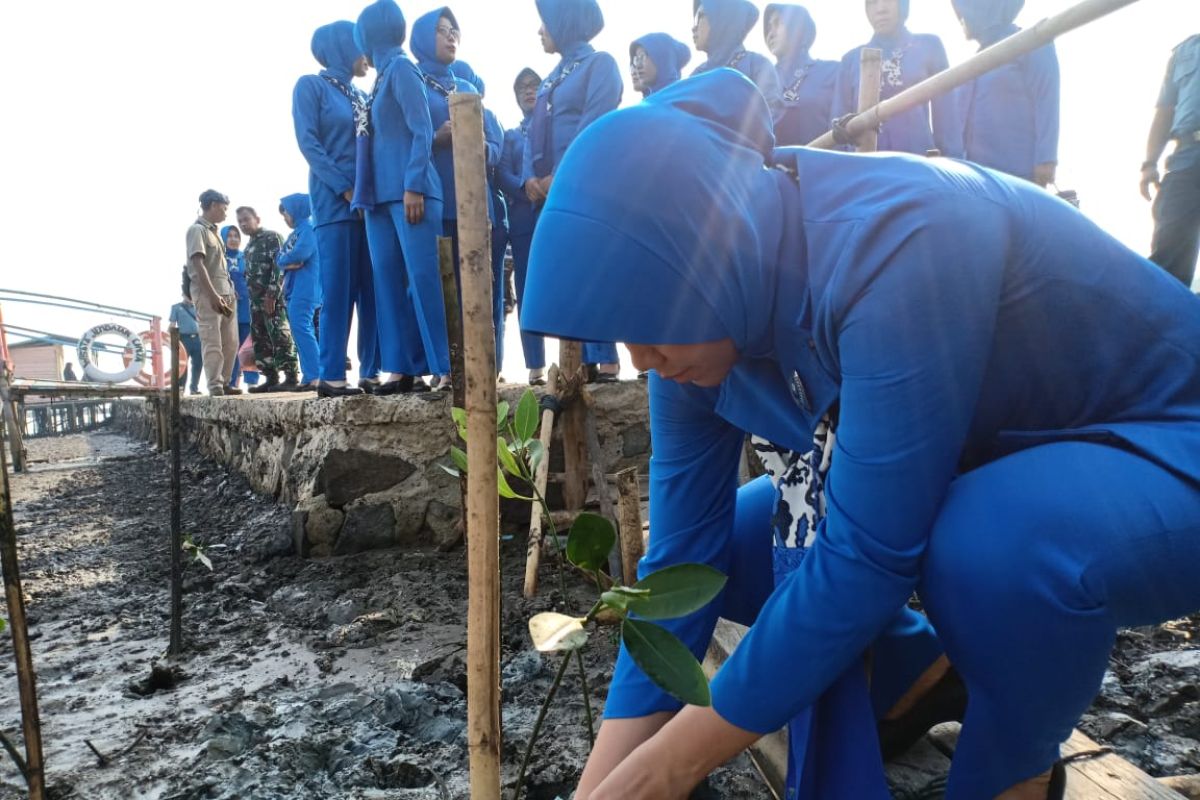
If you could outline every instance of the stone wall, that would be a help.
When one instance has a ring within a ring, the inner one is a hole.
[[[185,398],[182,408],[185,438],[211,458],[245,475],[255,489],[293,507],[297,547],[302,554],[321,557],[410,544],[449,545],[459,538],[458,483],[438,466],[449,463],[449,447],[457,441],[448,395],[408,395],[384,398],[368,396],[321,401],[308,394],[280,394],[260,397]],[[631,466],[646,471],[649,454],[648,412],[643,381],[592,386],[598,434],[609,473]],[[116,426],[132,435],[153,440],[154,415],[147,401],[129,400],[117,402]],[[524,388],[502,388],[501,397],[515,407]],[[551,451],[551,471],[561,471],[562,459],[557,437]]]

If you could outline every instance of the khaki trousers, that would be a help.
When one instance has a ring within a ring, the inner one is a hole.
[[[210,392],[215,388],[224,388],[230,381],[239,346],[236,307],[236,295],[224,295],[223,298],[233,311],[228,317],[213,310],[205,300],[200,300],[196,303],[198,327],[202,349],[206,380]]]

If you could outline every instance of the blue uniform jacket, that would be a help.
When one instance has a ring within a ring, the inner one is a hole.
[[[1058,162],[1060,76],[1056,51],[1052,43],[979,77],[959,89],[959,104],[965,119],[964,138],[965,157],[971,161],[1028,180],[1033,180],[1035,165]],[[998,3],[993,0],[957,0],[956,8],[983,49],[1021,30],[1013,22],[1021,4],[1016,2]]]
[[[774,590],[749,633],[712,682],[714,708],[731,723],[759,733],[775,730],[809,705],[860,656],[917,587],[928,537],[951,482],[962,473],[1020,450],[1055,441],[1083,440],[1126,449],[1200,486],[1200,301],[1176,280],[1111,238],[1076,209],[1028,183],[966,163],[892,155],[858,155],[794,148],[772,152],[769,114],[745,81],[723,71],[675,85],[601,122],[568,155],[536,232],[522,324],[527,331],[575,338],[684,343],[731,338],[742,357],[719,387],[708,389],[651,378],[651,540],[640,573],[690,560],[728,569],[740,449],[747,430],[794,449],[809,447],[816,423],[837,403],[837,437],[826,485],[827,515],[798,567]],[[646,678],[623,650],[614,675],[605,714],[628,718],[680,707]],[[700,656],[708,644],[720,601],[686,619],[665,623]],[[713,229],[714,196],[731,224]],[[606,269],[601,273],[579,253],[602,253]],[[663,172],[661,163],[683,158],[690,169]],[[768,158],[794,172],[763,169]],[[610,165],[624,158],[616,179]]]
[[[854,48],[842,58],[838,74],[833,104],[834,119],[857,111],[861,51],[865,46],[883,50],[884,69],[880,98],[887,99],[949,67],[944,46],[937,36],[926,34],[913,34],[902,28],[896,38],[888,41],[876,35],[867,45]],[[951,92],[939,97],[926,106],[919,106],[889,120],[882,125],[877,146],[879,151],[894,151],[922,155],[936,147],[944,157],[960,158],[963,153],[962,123],[957,104],[957,93]]]
[[[371,57],[378,74],[371,107],[371,150],[375,203],[402,202],[405,190],[436,199],[443,199],[443,186],[432,161],[432,145],[433,131],[424,81],[420,71],[405,55],[402,49],[407,27],[396,3],[378,1],[363,10],[356,25],[355,40]]]
[[[310,300],[319,306],[321,302],[320,264],[317,247],[317,238],[311,218],[311,202],[306,194],[293,194],[282,198],[281,203],[296,224],[277,257],[276,262],[283,272],[283,291],[285,299],[290,300],[294,296]],[[302,265],[297,269],[284,269],[293,265]]]
[[[311,46],[314,56],[325,68],[318,74],[300,77],[294,89],[292,111],[297,144],[309,167],[309,195],[312,201],[314,225],[318,227],[339,222],[355,221],[359,218],[343,195],[354,188],[355,168],[355,125],[353,104],[346,91],[357,97],[362,93],[352,85],[352,68],[359,55],[353,41],[353,23],[342,21],[323,26],[314,33]]]
[[[772,4],[767,6],[764,16],[764,36],[774,16],[779,14],[791,40],[789,53],[777,62],[776,69],[780,84],[782,111],[775,124],[775,136],[779,146],[806,145],[831,129],[833,117],[832,106],[840,62],[814,59],[809,52],[816,39],[816,25],[808,11],[802,5]]]
[[[251,314],[248,285],[246,279],[244,253],[240,250],[234,251],[226,250],[227,268],[234,286],[237,299],[237,316],[239,324],[249,324]],[[221,228],[220,233],[222,242],[227,241],[228,233],[234,226],[228,225]]]
[[[732,67],[748,77],[758,88],[766,100],[774,119],[778,120],[783,111],[780,82],[774,66],[766,56],[745,50],[744,40],[756,24],[759,14],[758,9],[748,0],[693,0],[694,13],[702,7],[709,19],[710,35],[707,45],[707,59],[693,70],[692,75],[698,75],[723,67]]]
[[[500,162],[496,170],[497,182],[507,205],[509,231],[513,236],[532,233],[535,221],[535,214],[524,188],[525,173],[523,163],[526,150],[527,128],[530,117],[526,117],[519,127],[505,131]]]

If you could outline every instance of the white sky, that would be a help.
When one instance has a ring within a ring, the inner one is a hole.
[[[290,113],[291,91],[298,76],[318,69],[309,52],[310,33],[319,25],[338,19],[355,19],[365,0],[201,0],[185,3],[144,0],[29,2],[0,3],[0,71],[3,75],[3,147],[0,151],[0,217],[8,223],[0,287],[59,294],[166,315],[178,295],[186,228],[197,216],[197,195],[208,186],[227,193],[235,205],[255,205],[269,228],[287,231],[275,209],[284,194],[306,190],[307,168],[296,147]],[[1152,109],[1172,46],[1200,30],[1200,0],[1142,0],[1058,41],[1063,80],[1059,186],[1077,190],[1087,214],[1137,252],[1147,252],[1151,228],[1149,208],[1136,191]],[[536,34],[539,24],[533,0],[462,0],[452,5],[465,35],[459,52],[488,83],[487,101],[507,126],[520,120],[510,87],[520,67],[531,66],[544,76],[557,60],[541,51]],[[626,63],[628,42],[650,31],[665,31],[690,44],[691,0],[601,0],[608,24],[594,44]],[[833,60],[871,35],[859,0],[809,0],[819,31],[813,55]],[[954,64],[976,50],[963,37],[948,0],[913,0],[909,29],[940,35]],[[7,322],[74,336],[106,319],[8,303],[3,310]],[[1029,0],[1017,23],[1025,26],[1072,5],[1071,0]],[[521,377],[514,318],[509,318],[509,377]],[[434,4],[399,0],[410,24]],[[764,52],[760,24],[746,42]],[[627,85],[624,104],[640,99]]]

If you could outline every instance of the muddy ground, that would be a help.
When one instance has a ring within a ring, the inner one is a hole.
[[[464,633],[466,574],[463,551],[387,551],[336,559],[306,561],[293,557],[289,510],[253,493],[243,479],[189,451],[184,458],[184,527],[214,563],[212,572],[196,561],[186,567],[184,626],[187,656],[165,660],[168,620],[168,460],[146,446],[110,433],[30,441],[34,471],[12,481],[51,783],[56,798],[155,800],[272,800],[326,798],[466,799]],[[1200,772],[1200,620],[1199,616],[1160,627],[1122,632],[1102,694],[1080,727],[1154,775]],[[520,598],[524,548],[517,537],[503,547],[503,685],[506,782],[512,781],[541,699],[552,681],[554,662],[531,652],[524,622],[531,614],[565,605],[544,571],[545,595],[530,603]],[[547,720],[531,771],[528,798],[568,797],[587,751],[579,684],[572,670]],[[715,775],[697,796],[717,798],[769,798],[744,757]],[[0,730],[19,740],[20,725],[10,640],[0,635]],[[615,643],[602,634],[587,651],[592,708],[599,713],[611,671]],[[13,764],[0,754],[0,798],[24,796]],[[570,581],[566,606],[584,611],[592,593],[579,581]],[[111,763],[101,767],[88,741]]]

